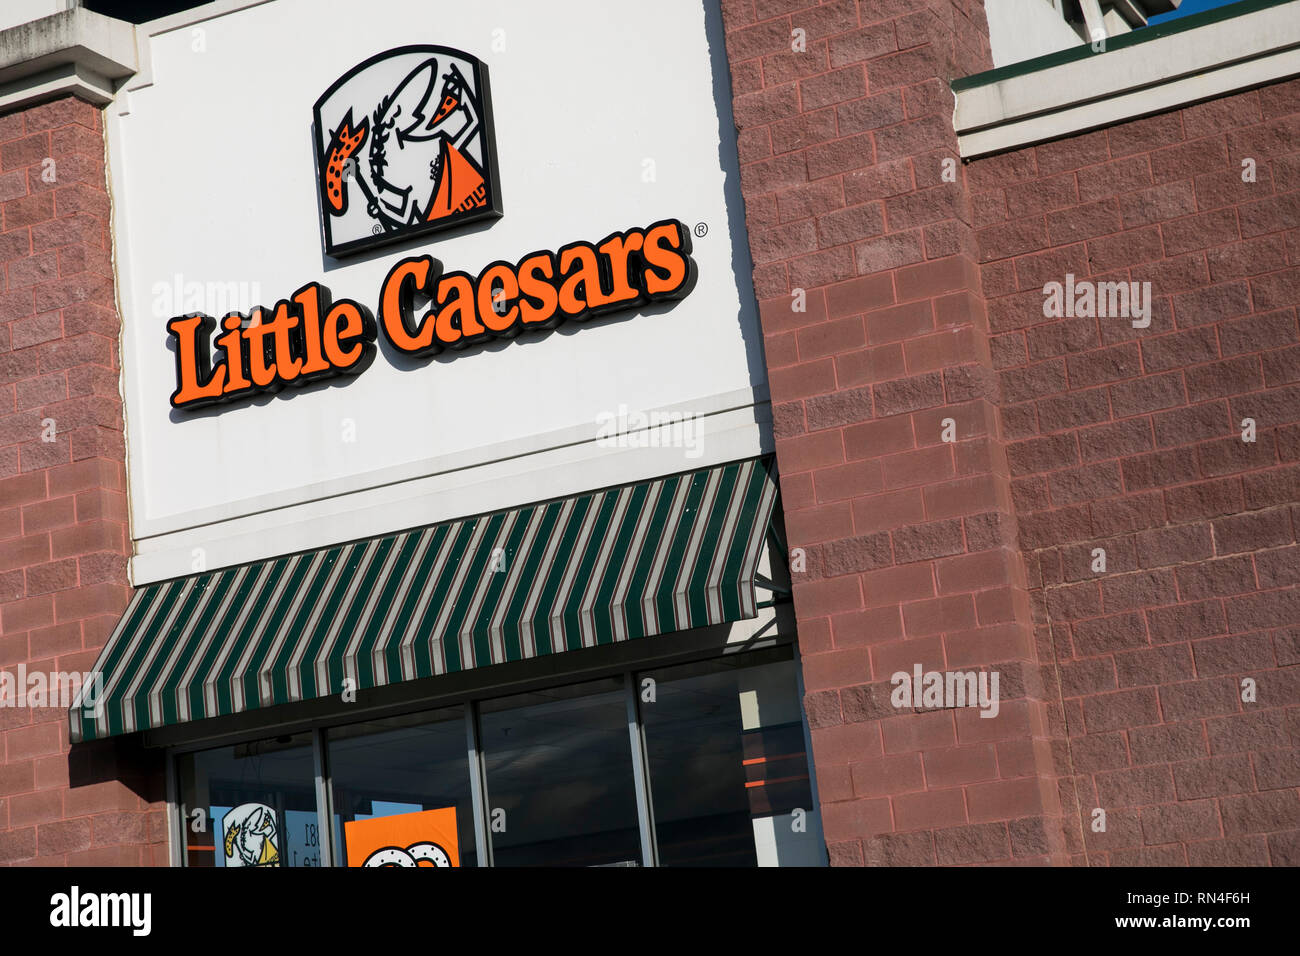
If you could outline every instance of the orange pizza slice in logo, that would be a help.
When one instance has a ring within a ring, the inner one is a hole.
[[[428,212],[425,217],[426,221],[432,221],[484,205],[486,201],[486,187],[484,178],[472,162],[453,146],[443,142],[440,157],[441,175]]]
[[[332,136],[325,167],[325,200],[333,215],[343,215],[347,209],[346,181],[349,163],[355,162],[352,157],[360,148],[366,139],[369,130],[368,119],[363,118],[354,131],[352,113],[350,109]]]

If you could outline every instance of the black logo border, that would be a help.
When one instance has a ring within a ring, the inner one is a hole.
[[[331,84],[316,101],[313,108],[314,181],[321,207],[321,226],[325,255],[337,259],[479,221],[500,218],[503,214],[500,191],[495,130],[487,65],[477,57],[457,49],[440,45],[417,44],[392,48],[373,55],[350,69]],[[433,53],[453,56],[473,64],[474,84],[482,115],[487,202],[484,207],[459,213],[431,222],[410,225],[401,229],[337,244],[333,242],[331,219],[323,196],[324,184],[322,173],[327,159],[328,142],[323,133],[321,105],[360,72],[389,58],[408,53]]]

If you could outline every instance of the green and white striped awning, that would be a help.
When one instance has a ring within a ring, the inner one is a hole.
[[[755,575],[777,494],[772,459],[754,459],[140,587],[95,664],[102,681],[94,714],[78,705],[70,711],[72,739],[89,740],[341,693],[349,677],[357,690],[756,616]]]

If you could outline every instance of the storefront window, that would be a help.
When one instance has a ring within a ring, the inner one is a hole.
[[[178,758],[186,864],[190,866],[295,866],[320,866],[321,844],[316,806],[314,765],[310,734],[300,733],[182,755]]]
[[[810,776],[793,650],[788,645],[574,684],[433,710],[320,729],[318,762],[308,731],[177,756],[185,861],[190,866],[289,866],[420,867],[480,866],[476,831],[489,841],[492,866],[638,866],[649,856],[664,866],[815,866],[823,863],[823,844]],[[332,833],[318,833],[317,788],[331,796]],[[475,744],[482,767],[471,760]]]
[[[464,708],[454,707],[433,712],[351,725],[328,732],[328,765],[333,791],[339,866],[477,866]]]
[[[819,865],[821,836],[812,809],[812,798],[794,667],[788,649],[776,655],[761,652],[638,674],[640,703],[660,865],[669,866]]]
[[[494,865],[602,866],[639,864],[641,851],[625,693],[621,680],[609,679],[488,701],[481,705],[481,738],[486,768],[490,831]]]

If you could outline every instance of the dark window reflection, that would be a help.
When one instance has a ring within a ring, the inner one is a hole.
[[[625,697],[620,681],[610,679],[485,702],[481,707],[481,737],[485,759],[494,863],[501,866],[522,865],[577,866],[638,865],[641,855]]]
[[[464,709],[458,706],[428,713],[361,723],[329,731],[328,756],[336,818],[336,846],[340,847],[338,865],[363,865],[374,848],[363,838],[367,829],[348,826],[359,821],[391,817],[392,833],[399,850],[426,843],[447,851],[453,865],[476,866],[476,860]],[[361,859],[351,859],[358,847],[348,847],[350,834],[356,836],[365,852]],[[416,851],[414,865],[433,865]],[[405,858],[387,865],[410,865]],[[450,846],[444,833],[449,831],[455,846]]]
[[[314,766],[310,734],[301,733],[178,756],[180,778],[186,865],[206,867],[297,867],[321,865],[321,846],[315,794]]]
[[[640,707],[645,736],[660,865],[669,866],[819,865],[821,835],[811,812],[812,800],[795,672],[788,648],[638,674],[638,680],[653,679],[653,701],[643,686]]]

